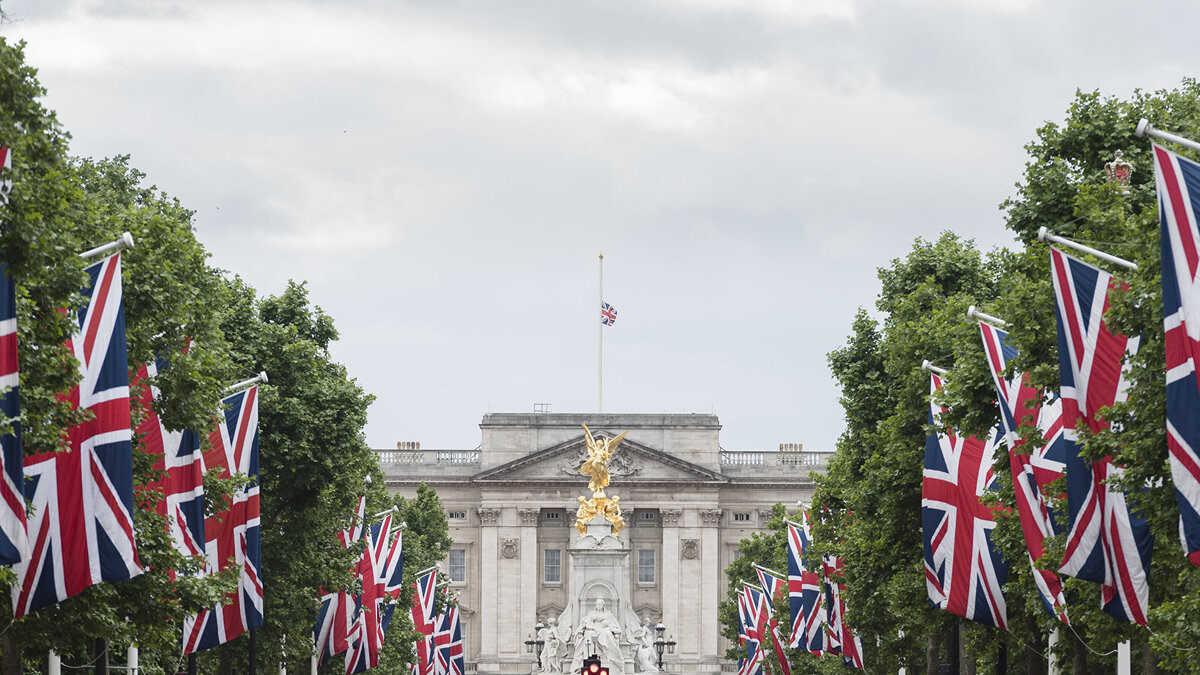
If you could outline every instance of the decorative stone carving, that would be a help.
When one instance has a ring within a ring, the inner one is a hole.
[[[540,510],[531,508],[519,508],[517,510],[522,526],[537,526]]]
[[[501,540],[500,549],[501,554],[504,558],[509,559],[518,558],[520,540],[515,538],[506,538]]]
[[[759,509],[758,512],[758,523],[760,527],[766,527],[768,523],[773,516],[772,509]]]
[[[679,518],[682,513],[680,509],[661,509],[660,514],[663,525],[677,525]]]
[[[481,507],[476,509],[482,525],[497,525],[499,520],[501,509],[497,508]]]
[[[617,452],[607,460],[607,468],[610,476],[626,477],[640,474],[644,468],[640,463],[631,458],[628,452]],[[588,457],[588,451],[586,446],[582,446],[573,453],[567,455],[564,461],[558,467],[562,473],[572,476],[578,476],[580,468]]]
[[[683,559],[693,560],[699,558],[700,554],[700,541],[697,539],[680,539],[680,552]]]
[[[703,525],[710,526],[715,526],[719,525],[722,513],[722,509],[702,509],[698,511]]]

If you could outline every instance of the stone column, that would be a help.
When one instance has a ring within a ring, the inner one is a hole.
[[[520,609],[516,618],[519,637],[532,632],[538,620],[537,613],[539,598],[539,575],[540,563],[537,536],[537,527],[540,510],[536,508],[517,508],[520,524],[520,595],[519,599]],[[519,642],[524,642],[522,636]]]
[[[702,592],[701,631],[702,640],[700,650],[702,657],[716,657],[719,665],[718,642],[719,633],[718,612],[718,604],[720,600],[720,575],[719,526],[722,513],[721,509],[701,509],[699,513],[702,527],[700,547],[703,560],[702,573],[699,588]]]
[[[676,635],[682,634],[678,629],[680,616],[678,599],[681,593],[687,592],[680,577],[680,559],[681,555],[679,543],[680,539],[678,527],[681,509],[660,509],[660,515],[663,529],[661,566],[662,572],[661,588],[662,608],[662,621],[669,631],[673,631]]]
[[[498,629],[501,621],[495,620],[499,612],[499,590],[498,559],[499,551],[498,528],[501,509],[493,507],[481,507],[477,511],[480,519],[481,527],[479,552],[480,560],[480,615],[486,619],[479,622],[480,638],[480,651],[478,669],[480,673],[499,673],[499,640]]]

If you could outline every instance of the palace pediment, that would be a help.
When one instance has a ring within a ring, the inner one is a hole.
[[[640,443],[625,438],[607,465],[614,485],[703,483],[710,484],[728,482],[721,474]],[[583,434],[573,439],[509,462],[476,475],[470,480],[481,483],[558,481],[567,484],[587,484],[588,477],[577,472],[587,455],[587,446]],[[610,432],[598,429],[593,431],[594,435],[616,436]]]

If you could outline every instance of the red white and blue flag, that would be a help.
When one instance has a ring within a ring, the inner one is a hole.
[[[23,448],[21,439],[16,315],[15,304],[15,285],[8,274],[7,263],[0,261],[0,424],[8,424],[11,428],[10,433],[0,433],[0,555],[0,564],[12,565],[28,554],[23,468],[22,463]],[[8,147],[0,146],[7,158]]]
[[[963,437],[947,431],[927,435],[922,486],[922,524],[927,591],[932,605],[968,619],[1000,628],[1006,628],[1006,606],[1002,588],[1007,579],[1007,564],[991,541],[995,525],[994,508],[980,503],[984,492],[995,487],[995,477],[992,471],[994,445],[974,437]],[[931,390],[929,424],[934,426],[943,412],[933,400],[942,387],[941,379],[931,372]]]
[[[231,500],[227,498],[219,516],[207,518],[205,525],[207,563],[211,570],[220,571],[232,566],[240,571],[238,589],[220,605],[202,611],[184,622],[184,653],[192,653],[229,642],[248,630],[261,627],[263,619],[263,588],[261,576],[260,539],[258,414],[258,387],[254,386],[223,399],[224,419],[210,435],[211,449],[202,456],[206,470],[217,469],[221,478],[229,478],[237,473],[250,479],[245,487],[237,491]]]
[[[746,656],[739,675],[763,675],[763,653],[762,649],[763,635],[762,631],[764,618],[761,612],[761,594],[748,585],[744,585],[738,596],[738,611],[745,642]]]
[[[350,633],[355,623],[358,610],[358,601],[355,596],[346,591],[337,591],[322,594],[321,599],[322,604],[314,624],[314,640],[319,663],[322,665],[334,656],[345,652],[350,647]],[[361,539],[361,529],[365,519],[365,494],[358,499],[355,514],[347,528],[337,532],[336,536],[343,549],[349,548],[352,543]]]
[[[1060,533],[1055,512],[1049,505],[1046,492],[1050,483],[1062,477],[1065,467],[1066,442],[1062,432],[1062,403],[1057,396],[1047,402],[1041,392],[1030,384],[1026,373],[1017,373],[1011,378],[1006,377],[1008,363],[1017,356],[1017,350],[1007,342],[1007,332],[985,322],[980,322],[981,336],[996,391],[1002,431],[1008,446],[1009,460],[1017,502],[1019,516],[1036,587],[1047,613],[1069,624],[1061,578],[1054,571],[1038,569],[1036,562],[1044,555],[1046,539]],[[1024,448],[1025,443],[1018,430],[1021,425],[1038,427],[1047,442],[1029,453]]]
[[[1200,207],[1200,165],[1154,144],[1155,172],[1159,203],[1166,366],[1166,414],[1168,448],[1180,517],[1180,537],[1185,554],[1193,565],[1200,565],[1200,382],[1197,375],[1197,364],[1200,358],[1200,231],[1196,222]]]
[[[31,553],[14,566],[18,582],[12,593],[14,617],[21,617],[39,608],[73,597],[95,583],[125,580],[142,573],[134,539],[131,424],[120,254],[114,254],[86,268],[90,284],[82,290],[86,302],[78,311],[79,331],[68,341],[79,365],[80,382],[67,396],[73,407],[91,412],[93,418],[68,429],[69,452],[47,452],[24,458],[26,494],[34,508],[27,525]]]
[[[805,564],[804,557],[810,546],[810,536],[807,512],[801,512],[802,523],[800,527],[788,522],[789,609],[792,615],[793,626],[789,648],[805,649],[814,654],[820,654],[825,650],[824,637],[826,618],[826,609],[824,604],[820,573]]]
[[[845,621],[846,608],[845,597],[845,585],[843,579],[843,564],[839,557],[827,556],[823,558],[823,572],[825,579],[825,592],[829,618],[828,627],[830,635],[828,652],[842,655],[844,664],[860,669],[864,669],[861,639]]]
[[[1102,583],[1103,610],[1118,619],[1145,625],[1149,591],[1148,574],[1154,538],[1144,517],[1128,508],[1125,494],[1109,486],[1107,480],[1124,472],[1108,458],[1090,461],[1079,454],[1078,430],[1085,426],[1094,433],[1109,427],[1099,411],[1124,399],[1128,383],[1122,374],[1124,354],[1136,352],[1139,339],[1111,333],[1103,317],[1109,306],[1108,290],[1118,285],[1108,273],[1051,247],[1052,279],[1055,293],[1064,435],[1067,441],[1066,467],[1069,526],[1061,574]]]
[[[434,569],[419,577],[416,582],[411,614],[414,629],[424,636],[415,643],[421,675],[433,675],[436,656],[434,652],[433,638],[436,628],[436,595],[437,571]]]
[[[617,314],[617,312],[613,306],[606,302],[602,302],[602,310],[601,312],[603,325],[609,326],[614,325]]]
[[[459,609],[456,602],[448,605],[446,613],[449,629],[449,642],[446,649],[447,675],[465,675],[465,663],[463,638],[460,621]]]
[[[136,430],[143,441],[146,451],[155,457],[155,469],[163,473],[162,479],[151,484],[151,489],[161,492],[162,496],[156,507],[158,515],[164,518],[174,547],[180,554],[204,558],[205,553],[203,473],[200,449],[200,437],[197,432],[172,430],[165,427],[154,409],[154,401],[161,397],[161,392],[154,384],[155,378],[169,366],[168,360],[160,358],[139,368],[134,381],[146,383],[138,402],[145,415]]]
[[[773,639],[773,647],[782,675],[790,675],[790,666],[784,648],[786,642],[780,634],[778,623],[774,616],[774,601],[787,596],[787,583],[784,579],[762,569],[755,567],[764,594],[763,601],[767,619]]]
[[[353,675],[377,667],[384,640],[384,631],[381,614],[386,601],[384,588],[385,582],[376,563],[381,556],[386,556],[386,534],[392,517],[388,515],[382,524],[362,529],[364,548],[355,569],[363,591],[358,597],[358,613],[350,632],[350,645],[345,657],[345,671],[347,675]],[[372,529],[379,533],[378,546]]]

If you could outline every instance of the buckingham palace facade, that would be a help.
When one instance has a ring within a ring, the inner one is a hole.
[[[701,414],[637,414],[489,413],[481,421],[482,443],[475,450],[421,450],[416,442],[399,442],[396,449],[377,450],[389,490],[411,497],[422,481],[437,490],[447,514],[453,546],[442,566],[460,600],[467,670],[486,675],[530,673],[535,664],[524,643],[538,622],[560,616],[568,606],[577,499],[588,496],[587,478],[577,472],[587,453],[583,423],[595,434],[609,436],[629,432],[608,464],[611,480],[607,495],[619,497],[626,528],[619,534],[628,553],[623,573],[628,575],[626,610],[662,623],[677,642],[675,654],[664,658],[664,667],[674,673],[718,673],[730,667],[723,657],[727,644],[718,627],[718,606],[728,586],[723,569],[736,557],[739,540],[765,528],[773,503],[809,502],[813,489],[810,472],[823,472],[829,453],[803,451],[798,444],[781,444],[779,451],[739,452],[721,449],[717,416]]]

